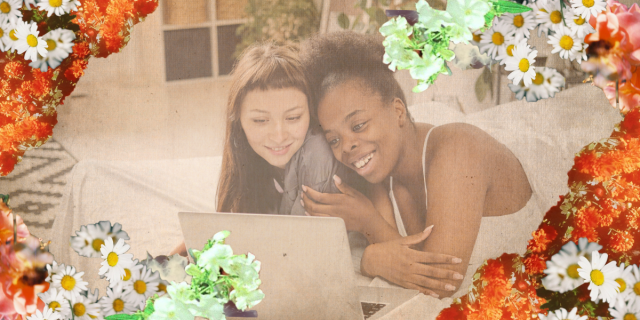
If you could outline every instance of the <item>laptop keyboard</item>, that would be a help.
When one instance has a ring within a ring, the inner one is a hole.
[[[386,304],[375,303],[361,302],[363,313],[364,315],[364,319],[368,319],[380,310],[386,306]]]

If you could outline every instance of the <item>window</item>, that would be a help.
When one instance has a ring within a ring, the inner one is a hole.
[[[245,9],[248,0],[162,0],[163,20],[162,28],[164,40],[166,80],[168,82],[190,79],[205,78],[217,78],[230,74],[235,62],[234,54],[236,46],[241,40],[236,34],[236,29],[246,21]]]

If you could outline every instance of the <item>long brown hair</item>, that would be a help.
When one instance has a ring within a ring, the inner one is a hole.
[[[227,104],[226,130],[221,172],[217,193],[217,211],[223,212],[266,213],[277,208],[279,198],[273,182],[274,175],[272,166],[255,152],[250,146],[240,121],[241,106],[246,95],[253,90],[262,90],[290,88],[295,88],[306,94],[309,106],[311,102],[311,91],[305,73],[297,55],[297,49],[290,47],[280,47],[272,43],[254,44],[245,50],[234,67]],[[311,115],[310,128],[317,128],[317,119]]]

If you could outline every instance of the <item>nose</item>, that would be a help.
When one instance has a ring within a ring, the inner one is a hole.
[[[269,137],[274,143],[279,144],[285,142],[288,137],[288,132],[286,126],[283,122],[279,121],[278,121],[274,123],[274,127],[272,129],[270,133],[270,137]]]
[[[358,147],[358,143],[357,140],[349,136],[345,136],[344,138],[343,136],[344,143],[342,144],[343,148],[343,154],[347,154],[352,151],[356,149]]]

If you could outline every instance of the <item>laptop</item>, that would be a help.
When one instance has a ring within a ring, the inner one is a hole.
[[[185,241],[186,247],[201,250],[208,239],[219,231],[228,230],[230,234],[225,243],[231,246],[235,254],[243,254],[252,253],[261,263],[260,278],[262,282],[260,288],[266,297],[257,305],[250,310],[257,310],[258,319],[379,319],[418,294],[418,290],[356,286],[355,277],[346,228],[343,220],[339,218],[254,214],[204,213],[180,212],[179,218]]]

